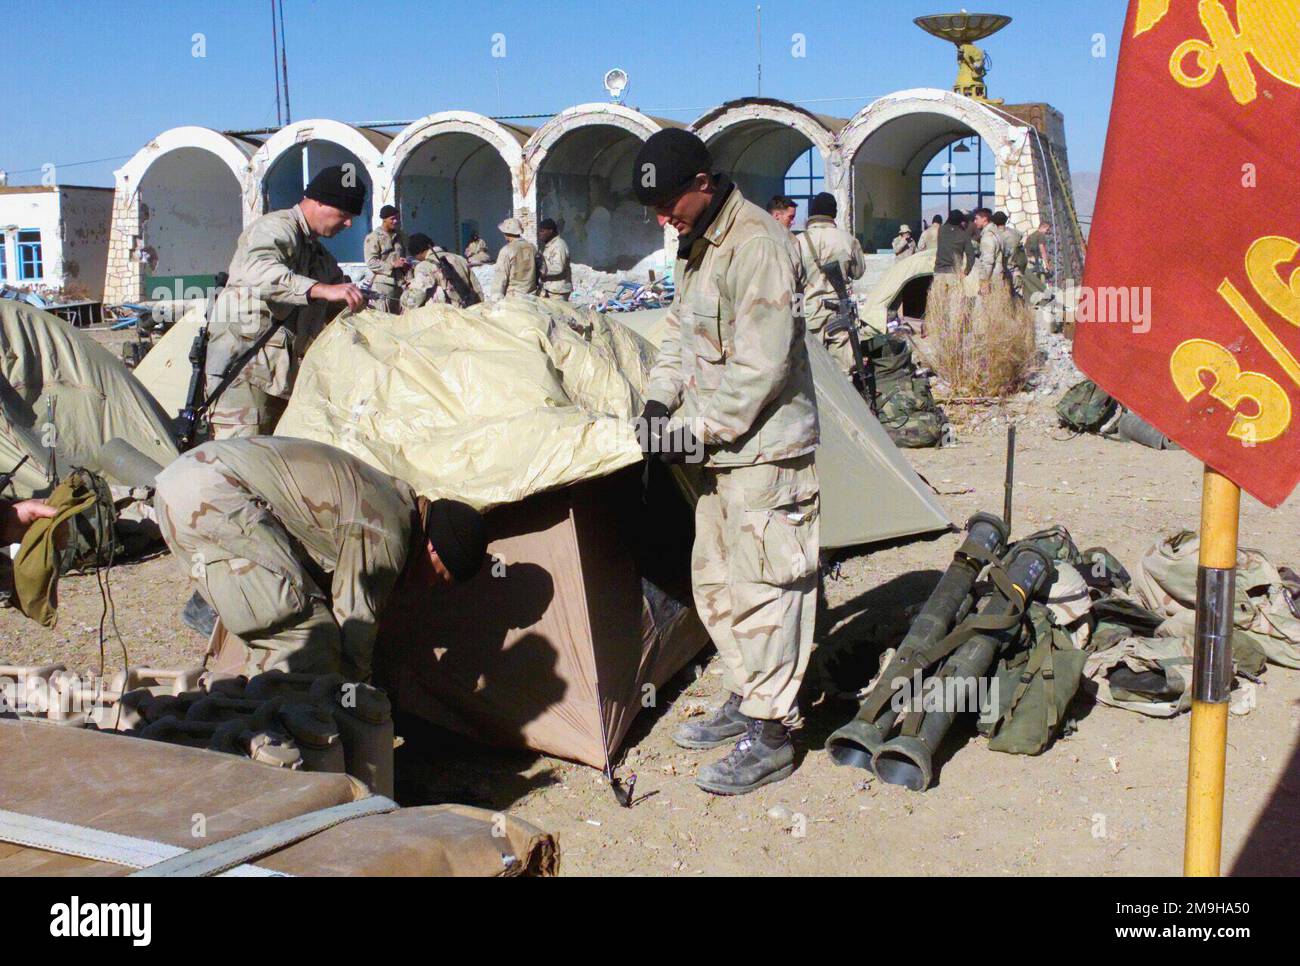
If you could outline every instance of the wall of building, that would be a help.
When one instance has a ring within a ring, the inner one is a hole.
[[[919,170],[902,171],[881,165],[862,162],[853,166],[853,220],[854,232],[867,252],[888,250],[892,253],[891,243],[901,223],[908,222],[916,233],[921,213],[921,179]]]
[[[242,184],[243,226],[265,211],[294,205],[309,177],[328,164],[353,163],[368,191],[367,209],[347,232],[324,243],[342,263],[360,263],[363,239],[383,203],[399,203],[409,231],[423,230],[445,245],[460,247],[469,230],[478,230],[494,249],[502,243],[495,224],[512,212],[521,221],[526,236],[534,239],[536,222],[549,216],[559,223],[574,260],[604,270],[626,269],[672,253],[676,242],[634,198],[632,160],[646,137],[671,124],[617,104],[583,104],[559,113],[533,132],[511,127],[470,112],[445,111],[417,120],[395,136],[324,119],[295,123],[259,143],[197,128],[176,128],[159,136],[119,172],[109,272],[113,298],[140,298],[141,276],[132,258],[143,214],[153,215],[146,197],[142,213],[129,175],[152,163],[150,153],[187,145],[219,155]],[[1044,217],[1055,220],[1072,270],[1081,262],[1082,246],[1071,241],[1069,198],[1058,171],[1068,172],[1062,116],[1046,105],[992,106],[941,89],[899,91],[875,100],[847,121],[819,116],[783,101],[749,98],[723,104],[688,125],[710,144],[719,168],[730,172],[747,196],[760,205],[784,189],[788,167],[811,146],[822,157],[824,188],[839,201],[839,224],[862,237],[868,249],[886,248],[901,221],[920,222],[922,171],[939,150],[958,137],[980,136],[995,157],[995,200],[1022,230]],[[229,207],[215,216],[227,235],[234,227]],[[195,160],[186,173],[191,180],[209,166]],[[195,208],[224,202],[195,198]],[[202,259],[212,261],[216,251],[200,252]]]
[[[262,185],[266,211],[290,208],[299,201],[308,182],[324,168],[334,165],[353,164],[366,188],[368,200],[373,198],[374,188],[371,173],[356,155],[341,145],[323,139],[314,139],[295,144],[282,153],[266,172]],[[372,225],[372,208],[368,203],[362,214],[354,219],[351,227],[328,239],[322,239],[323,246],[341,263],[363,263],[363,242]]]
[[[108,189],[69,186],[61,187],[32,186],[0,188],[0,231],[4,236],[4,284],[19,288],[69,290],[69,296],[101,299],[106,265],[113,193]],[[38,278],[19,279],[18,234],[27,230],[40,231],[41,273]]]
[[[429,138],[407,157],[396,177],[397,196],[406,233],[422,232],[452,251],[462,251],[471,231],[477,231],[494,251],[505,243],[496,226],[513,212],[510,170],[491,144],[473,134],[450,133]]]
[[[160,156],[148,167],[139,186],[140,198],[139,236],[147,262],[145,268],[145,298],[183,298],[187,289],[210,287],[216,273],[227,270],[243,225],[242,187],[226,164],[212,153],[198,148],[179,148]]]
[[[56,190],[43,187],[0,188],[0,228],[5,234],[6,263],[5,284],[17,287],[57,286],[61,284],[61,234],[59,228],[59,197]],[[40,279],[22,280],[18,278],[17,236],[19,230],[36,229],[41,232],[43,270]]]
[[[539,166],[536,177],[537,219],[554,218],[569,247],[573,261],[607,271],[630,268],[664,246],[663,232],[652,212],[637,201],[633,183],[633,162],[643,140],[622,128],[597,124],[577,128],[564,134],[552,146]]]
[[[108,252],[112,212],[113,192],[107,189],[83,187],[64,187],[59,190],[59,206],[61,226],[63,284],[65,288],[73,287],[84,290],[92,300],[102,299]]]

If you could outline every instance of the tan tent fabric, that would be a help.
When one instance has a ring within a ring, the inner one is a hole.
[[[861,322],[877,332],[885,331],[889,307],[908,283],[916,279],[933,275],[936,256],[936,249],[928,249],[901,260],[894,261],[886,271],[864,292],[855,284],[854,289],[858,296],[858,311]]]
[[[469,583],[432,591],[428,568],[409,571],[397,592],[403,603],[385,612],[377,647],[376,678],[390,693],[396,708],[492,744],[533,749],[602,768],[609,764],[643,702],[647,686],[660,687],[709,641],[693,610],[654,590],[647,592],[621,535],[615,509],[633,499],[639,477],[633,470],[533,498],[489,512],[490,554],[497,562]],[[689,602],[686,561],[682,560],[676,599]],[[674,526],[672,515],[655,513],[653,527]]]
[[[405,481],[429,498],[454,497],[483,509],[515,501],[534,493],[606,474],[640,461],[641,455],[630,420],[640,412],[641,390],[651,360],[649,347],[628,330],[591,311],[550,300],[511,298],[466,310],[434,304],[397,316],[370,311],[339,318],[319,337],[305,358],[289,405],[276,434],[317,440],[339,447]]]
[[[234,756],[142,739],[33,721],[0,720],[0,757],[9,776],[22,775],[22,781],[0,781],[0,809],[193,849],[197,843],[193,833],[196,814],[204,816],[206,836],[198,844],[217,842],[272,823],[367,796],[364,786],[345,775],[276,769]],[[552,837],[513,817],[505,816],[500,837],[493,832],[500,814],[454,805],[407,809],[359,819],[325,831],[255,862],[263,867],[295,875],[488,875],[551,874],[558,870],[558,847]],[[124,866],[0,842],[0,875],[122,876],[134,871]]]
[[[822,491],[821,545],[825,548],[845,547],[949,529],[953,523],[930,487],[918,476],[872,414],[870,409],[819,342],[809,337],[807,342],[816,390],[822,435],[815,459]],[[663,336],[663,320],[668,310],[650,310],[617,315],[619,319],[657,346]]]
[[[178,415],[185,405],[192,369],[189,359],[190,348],[203,322],[206,300],[191,300],[175,324],[155,343],[153,347],[132,371],[134,376],[149,392],[169,418]]]
[[[53,401],[54,444],[59,473],[66,472],[72,465],[90,465],[99,448],[111,438],[121,438],[163,466],[177,455],[165,414],[119,359],[58,317],[17,301],[0,300],[0,471],[9,471],[25,454],[32,457],[15,478],[15,492],[22,497],[48,493],[47,468],[47,402]]]

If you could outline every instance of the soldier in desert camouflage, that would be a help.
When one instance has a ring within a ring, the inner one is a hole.
[[[245,641],[252,654],[246,674],[272,669],[308,673],[342,672],[349,680],[364,681],[370,674],[379,615],[414,554],[425,554],[442,583],[472,579],[487,551],[484,523],[475,509],[449,499],[420,504],[412,488],[338,449],[314,441],[270,436],[205,443],[172,462],[156,478],[155,510],[163,538],[181,566],[187,570],[228,631]]]
[[[493,294],[498,298],[509,296],[534,294],[537,287],[537,248],[524,238],[522,225],[517,218],[511,217],[504,220],[498,227],[508,242],[499,251],[496,262],[496,272],[493,284]]]
[[[481,303],[484,299],[480,284],[466,259],[454,253],[444,250],[423,233],[416,233],[409,239],[409,251],[415,261],[409,284],[401,299],[404,308],[418,308],[427,303],[442,304],[464,307],[463,301],[455,286],[446,279],[446,269],[456,273],[464,287],[474,294]]]
[[[334,313],[344,306],[356,311],[365,307],[364,293],[354,286],[319,240],[345,230],[362,210],[366,193],[355,172],[345,165],[323,169],[309,184],[300,203],[289,209],[272,212],[256,220],[241,234],[229,270],[229,279],[214,303],[208,321],[209,340],[206,359],[207,394],[216,391],[228,369],[278,321],[281,325],[235,376],[207,413],[213,438],[220,439],[272,433],[292,391],[300,358]]]
[[[407,279],[410,263],[407,256],[407,240],[400,230],[400,213],[394,205],[384,205],[380,212],[380,225],[366,236],[363,243],[363,257],[372,274],[371,288],[384,299],[383,309],[395,315],[401,311],[401,299]]]
[[[669,327],[649,379],[640,427],[646,452],[670,463],[692,459],[704,461],[704,488],[697,504],[692,576],[696,607],[722,658],[728,699],[710,716],[681,725],[672,737],[683,748],[710,748],[737,740],[729,754],[699,770],[697,785],[716,794],[743,794],[793,773],[791,725],[797,718],[796,700],[812,646],[818,567],[819,488],[814,463],[819,421],[801,317],[794,309],[795,276],[784,227],[744,197],[725,174],[713,173],[712,158],[699,137],[678,128],[652,134],[637,156],[633,175],[639,200],[679,232],[675,301],[666,319]]]
[[[808,330],[818,337],[846,374],[852,372],[856,364],[848,331],[828,333],[824,330],[835,314],[828,300],[836,299],[836,291],[822,269],[823,265],[833,262],[839,263],[846,285],[861,277],[865,273],[866,263],[860,243],[856,237],[836,225],[837,203],[833,195],[822,191],[810,201],[806,230],[798,237],[798,248],[805,278],[803,290]]]

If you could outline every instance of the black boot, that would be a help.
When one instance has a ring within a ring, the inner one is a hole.
[[[182,610],[181,617],[182,623],[187,627],[206,638],[210,638],[218,615],[196,590]]]
[[[764,785],[790,777],[794,769],[793,745],[789,730],[782,722],[749,719],[747,730],[729,754],[724,758],[701,768],[696,778],[696,784],[701,788],[714,794],[727,795],[747,794]]]
[[[740,712],[741,697],[731,693],[724,704],[712,712],[709,716],[697,721],[688,721],[678,726],[671,736],[675,744],[686,749],[707,749],[719,746],[744,733],[749,719]]]

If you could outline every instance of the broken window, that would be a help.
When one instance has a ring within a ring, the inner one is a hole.
[[[20,230],[17,234],[17,279],[21,281],[38,280],[43,277],[43,266],[41,234],[39,229]]]

